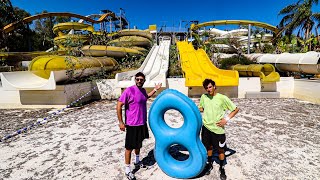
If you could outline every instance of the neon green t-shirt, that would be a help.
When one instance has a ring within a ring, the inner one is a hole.
[[[218,122],[224,117],[226,110],[234,111],[236,109],[236,105],[226,96],[218,93],[214,96],[210,96],[209,94],[204,94],[201,96],[200,103],[199,107],[204,109],[203,116],[203,125],[209,130],[217,134],[224,134],[225,132],[224,128],[217,126],[216,123]]]

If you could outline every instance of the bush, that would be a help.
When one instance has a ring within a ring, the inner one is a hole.
[[[178,58],[178,53],[176,45],[172,45],[170,46],[169,55],[169,63],[168,76],[171,77],[181,77],[183,76],[183,72],[181,66],[181,64]]]
[[[240,64],[245,65],[252,64],[252,61],[248,60],[246,57],[242,56],[237,56],[237,55],[230,58],[227,58],[220,60],[220,69],[227,69],[231,66],[233,65]]]

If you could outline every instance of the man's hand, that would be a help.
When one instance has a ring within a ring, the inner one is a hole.
[[[163,83],[157,83],[159,84],[155,84],[155,89],[158,90],[161,88],[162,84]]]
[[[124,123],[120,123],[119,126],[119,127],[121,131],[125,131],[125,124]]]
[[[215,124],[220,127],[224,127],[227,123],[227,121],[223,118],[218,122]]]

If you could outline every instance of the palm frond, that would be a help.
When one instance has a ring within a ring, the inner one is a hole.
[[[281,10],[280,11],[278,15],[282,15],[290,13],[293,13],[291,12],[297,9],[297,4],[292,4],[287,6]]]

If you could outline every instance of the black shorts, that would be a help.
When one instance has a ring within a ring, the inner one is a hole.
[[[226,138],[225,134],[217,134],[209,130],[204,126],[202,126],[202,130],[201,135],[202,142],[208,151],[212,145],[214,150],[218,150],[220,148],[224,149],[226,147],[225,140],[226,142]],[[223,147],[220,147],[221,145]],[[220,146],[219,145],[220,142]]]
[[[126,131],[125,148],[127,149],[131,149],[129,150],[136,149],[140,149],[142,146],[142,141],[147,138],[149,138],[149,136],[147,124],[139,126],[130,126],[126,125]]]

